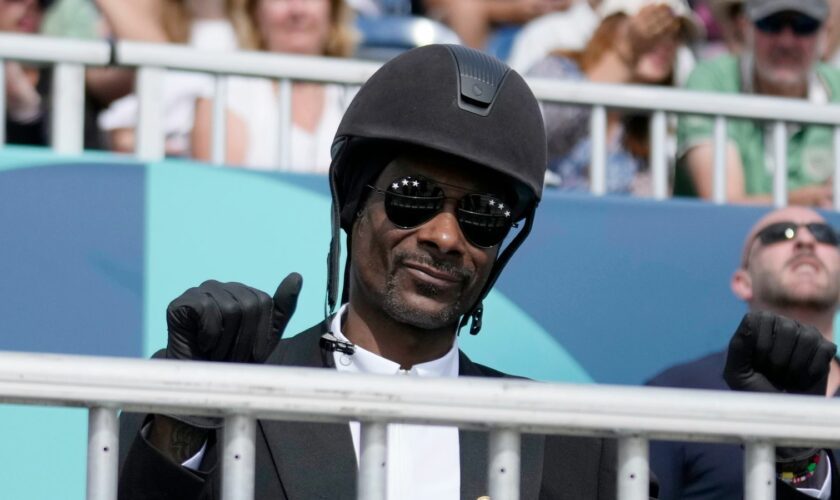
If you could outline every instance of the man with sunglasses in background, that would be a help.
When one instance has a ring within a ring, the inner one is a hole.
[[[787,207],[770,212],[755,224],[745,240],[740,267],[734,273],[730,282],[733,293],[747,304],[750,311],[732,341],[739,343],[747,330],[753,330],[758,337],[777,328],[798,329],[799,325],[786,324],[779,315],[810,327],[812,347],[828,348],[833,338],[834,320],[840,298],[840,253],[837,232],[817,213],[806,207]],[[653,442],[651,446],[651,466],[660,481],[660,498],[666,500],[733,500],[743,498],[743,474],[744,452],[742,446],[707,443]],[[738,345],[730,345],[728,362],[725,350],[670,368],[653,378],[648,385],[720,390],[729,388],[776,392],[769,388],[757,387],[746,369],[746,375],[738,373],[739,353],[732,351]],[[825,483],[829,472],[826,454],[811,450],[779,449],[793,458],[793,470],[798,460],[806,472],[786,471],[779,478],[803,490],[811,490],[811,496],[826,499],[830,489],[821,496],[816,494]],[[835,394],[840,386],[840,364],[832,359],[827,379],[808,387],[793,388],[788,392]],[[792,488],[787,488],[778,498],[791,498]],[[792,373],[809,369],[793,366]]]
[[[688,79],[687,88],[702,91],[749,94],[804,99],[812,103],[840,102],[840,70],[818,62],[827,41],[826,21],[829,11],[826,0],[746,0],[744,7],[747,23],[745,36],[747,48],[739,55],[728,55],[698,64]],[[774,166],[777,162],[773,153],[773,124],[750,120],[729,120],[727,124],[726,169],[727,200],[771,203]],[[832,202],[831,187],[827,184],[833,172],[832,130],[821,126],[789,124],[787,150],[789,203],[828,208]],[[675,182],[675,194],[695,196],[710,199],[713,193],[714,148],[713,143],[714,123],[712,118],[697,116],[681,116],[678,127],[678,160]]]
[[[472,361],[458,349],[457,334],[463,328],[476,335],[481,328],[483,302],[509,258],[528,235],[541,194],[546,163],[546,140],[538,103],[522,78],[496,59],[465,47],[437,45],[414,49],[386,63],[361,89],[345,113],[333,144],[330,183],[333,201],[332,240],[328,258],[327,317],[313,328],[280,341],[301,289],[301,277],[293,273],[282,282],[273,298],[243,284],[208,281],[178,297],[167,309],[168,345],[157,357],[326,368],[339,371],[417,377],[508,376]],[[119,497],[123,499],[214,499],[219,497],[218,420],[202,417],[122,415],[123,449],[128,450],[121,469]],[[260,421],[256,438],[256,499],[298,500],[355,498],[360,424]],[[487,495],[487,434],[454,428],[395,424],[388,427],[387,499],[432,500],[476,499]],[[522,435],[520,499],[614,499],[616,480],[616,447],[613,441],[592,438]],[[341,229],[347,234],[343,293],[339,302]]]

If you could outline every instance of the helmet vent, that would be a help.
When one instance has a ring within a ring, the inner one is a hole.
[[[484,53],[461,46],[447,45],[455,60],[459,74],[459,108],[484,116],[488,115],[503,80],[509,69],[504,63]]]

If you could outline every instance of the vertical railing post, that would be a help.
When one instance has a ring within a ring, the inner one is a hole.
[[[606,186],[607,138],[607,114],[605,106],[600,105],[593,106],[592,113],[590,120],[591,154],[590,177],[590,187],[593,194],[600,196],[606,194]]]
[[[0,59],[0,117],[6,117],[7,113],[6,90],[6,73],[5,69],[6,59]],[[5,118],[0,119],[0,147],[5,146],[6,142],[6,121]]]
[[[233,415],[226,418],[223,432],[222,485],[222,500],[254,500],[256,422],[254,418],[242,415]]]
[[[775,449],[773,445],[768,443],[746,443],[745,447],[744,480],[744,500],[775,500],[775,483],[776,479],[775,468]]]
[[[51,128],[52,146],[54,151],[61,154],[78,154],[82,152],[84,139],[84,110],[85,84],[84,79],[85,73],[84,66],[80,64],[58,63],[55,65],[52,86],[52,101]]]
[[[521,438],[520,432],[509,429],[498,429],[490,432],[488,451],[488,489],[492,500],[518,500],[520,495]]]
[[[118,471],[118,422],[117,411],[113,409],[95,407],[89,409],[88,421],[87,490],[86,500],[117,500]]]
[[[619,500],[649,500],[649,456],[648,439],[636,436],[620,438],[618,442],[618,484],[617,488]]]
[[[358,481],[358,492],[357,499],[362,500],[385,500],[387,493],[387,424],[380,422],[363,422],[360,427],[360,451]]]
[[[717,115],[714,121],[713,150],[713,202],[717,204],[724,204],[727,200],[727,166],[726,162],[728,146],[727,135],[727,120],[725,116]]]
[[[833,206],[836,211],[840,211],[840,125],[833,127],[833,158],[834,162],[833,177]]]
[[[664,200],[668,195],[668,169],[666,145],[667,137],[667,117],[665,112],[661,110],[657,110],[652,114],[651,129],[652,140],[649,160],[651,167],[653,186],[653,197],[657,200]]]
[[[211,160],[214,165],[224,165],[226,161],[227,131],[227,96],[228,80],[226,76],[220,75],[215,75],[214,81],[215,87],[212,114],[212,147]]]
[[[773,181],[773,198],[775,207],[782,207],[787,205],[787,174],[788,170],[787,159],[787,130],[785,122],[779,121],[775,121],[773,127],[773,147],[775,167]]]
[[[162,159],[165,154],[162,101],[163,97],[163,80],[165,76],[165,69],[154,67],[141,67],[137,69],[136,84],[136,92],[139,102],[139,118],[136,133],[136,149],[135,154],[141,159],[147,161],[156,161]]]
[[[279,124],[277,143],[277,156],[278,166],[280,170],[289,170],[291,165],[292,131],[292,108],[293,104],[292,93],[292,81],[287,78],[279,80],[278,92],[277,109]]]

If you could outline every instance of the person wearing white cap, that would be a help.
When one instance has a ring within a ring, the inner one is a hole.
[[[745,4],[746,26],[746,47],[741,55],[728,55],[698,64],[685,86],[693,90],[760,95],[805,99],[813,103],[840,102],[840,71],[819,62],[826,39],[826,21],[829,11],[826,0],[747,0]],[[774,157],[770,125],[750,120],[730,120],[727,129],[728,142],[726,153],[726,198],[732,202],[771,203],[774,167],[778,162]],[[787,155],[789,203],[793,204],[826,207],[832,204],[831,188],[828,184],[833,172],[832,131],[827,127],[790,125],[788,129]],[[675,194],[711,198],[713,190],[713,122],[711,118],[695,116],[682,116],[678,128],[678,163],[675,182]]]
[[[586,46],[579,52],[555,52],[535,64],[528,72],[528,76],[618,84],[631,83],[635,84],[672,85],[676,79],[678,49],[688,41],[702,37],[703,28],[684,0],[605,0],[600,9],[602,19]],[[547,182],[565,190],[588,191],[591,148],[589,129],[581,124],[588,123],[591,109],[546,102],[543,107],[549,150],[549,169]],[[648,134],[648,116],[629,115],[621,112],[610,112],[608,119],[607,191],[611,193],[645,195],[651,191],[647,166]]]

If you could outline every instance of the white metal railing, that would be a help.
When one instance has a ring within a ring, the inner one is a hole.
[[[333,370],[219,363],[0,352],[0,402],[89,407],[88,500],[114,500],[117,474],[117,410],[213,415],[226,418],[222,456],[224,500],[253,498],[255,419],[298,420],[335,422],[362,421],[362,437],[359,476],[359,499],[382,498],[385,486],[384,463],[387,423],[410,423],[490,430],[488,473],[490,497],[499,500],[517,499],[519,475],[500,471],[518,471],[520,433],[536,433],[599,436],[619,439],[618,486],[620,500],[648,499],[648,441],[652,439],[739,442],[746,444],[745,493],[748,500],[772,500],[775,493],[774,445],[840,447],[840,401],[812,397],[641,387],[552,384],[512,379],[416,378],[339,373]]]
[[[166,69],[211,73],[216,79],[216,97],[213,112],[212,163],[223,164],[225,156],[225,75],[241,75],[271,78],[279,82],[278,112],[281,126],[278,142],[280,167],[288,166],[291,137],[291,81],[298,80],[329,82],[354,86],[362,84],[380,64],[356,60],[249,52],[223,52],[200,50],[184,46],[123,41],[112,46],[105,42],[81,41],[25,35],[0,34],[0,58],[57,64],[54,98],[53,146],[59,153],[81,152],[82,137],[83,65],[97,66],[112,62],[117,65],[137,68],[137,92],[141,101],[136,154],[144,160],[157,160],[164,156],[161,109],[162,77]],[[706,115],[714,119],[714,156],[713,200],[717,203],[726,203],[726,131],[728,119],[736,118],[762,120],[773,124],[773,148],[775,159],[773,202],[779,207],[787,203],[786,123],[826,125],[834,129],[834,193],[840,193],[840,106],[814,104],[793,99],[700,92],[661,87],[570,82],[553,79],[528,79],[539,100],[593,106],[590,124],[592,142],[591,189],[596,196],[606,193],[606,111],[610,108],[641,110],[652,113],[650,159],[655,199],[668,198],[667,113]],[[835,209],[840,210],[840,196],[834,196]],[[4,143],[5,132],[0,125],[0,145]],[[0,96],[0,112],[6,104]]]
[[[157,160],[164,156],[160,104],[163,94],[161,72],[165,69],[188,71],[197,71],[213,75],[216,83],[215,87],[212,126],[212,163],[219,165],[225,162],[225,114],[227,94],[226,76],[232,75],[265,77],[277,80],[279,88],[277,104],[280,125],[277,156],[280,168],[290,165],[292,81],[301,80],[357,86],[365,82],[380,65],[376,63],[337,58],[280,55],[263,52],[223,52],[200,50],[184,46],[135,42],[121,42],[116,45],[115,61],[120,65],[138,68],[137,84],[141,107],[146,113],[140,116],[136,154],[143,160]]]
[[[110,59],[111,49],[107,42],[62,39],[18,34],[0,34],[0,91],[0,109],[6,114],[5,68],[1,62],[6,59],[49,64],[55,64],[52,87],[53,94],[51,124],[52,145],[56,152],[66,154],[80,153],[83,148],[84,100],[84,66],[106,65]],[[0,120],[0,145],[5,144],[5,120]]]

